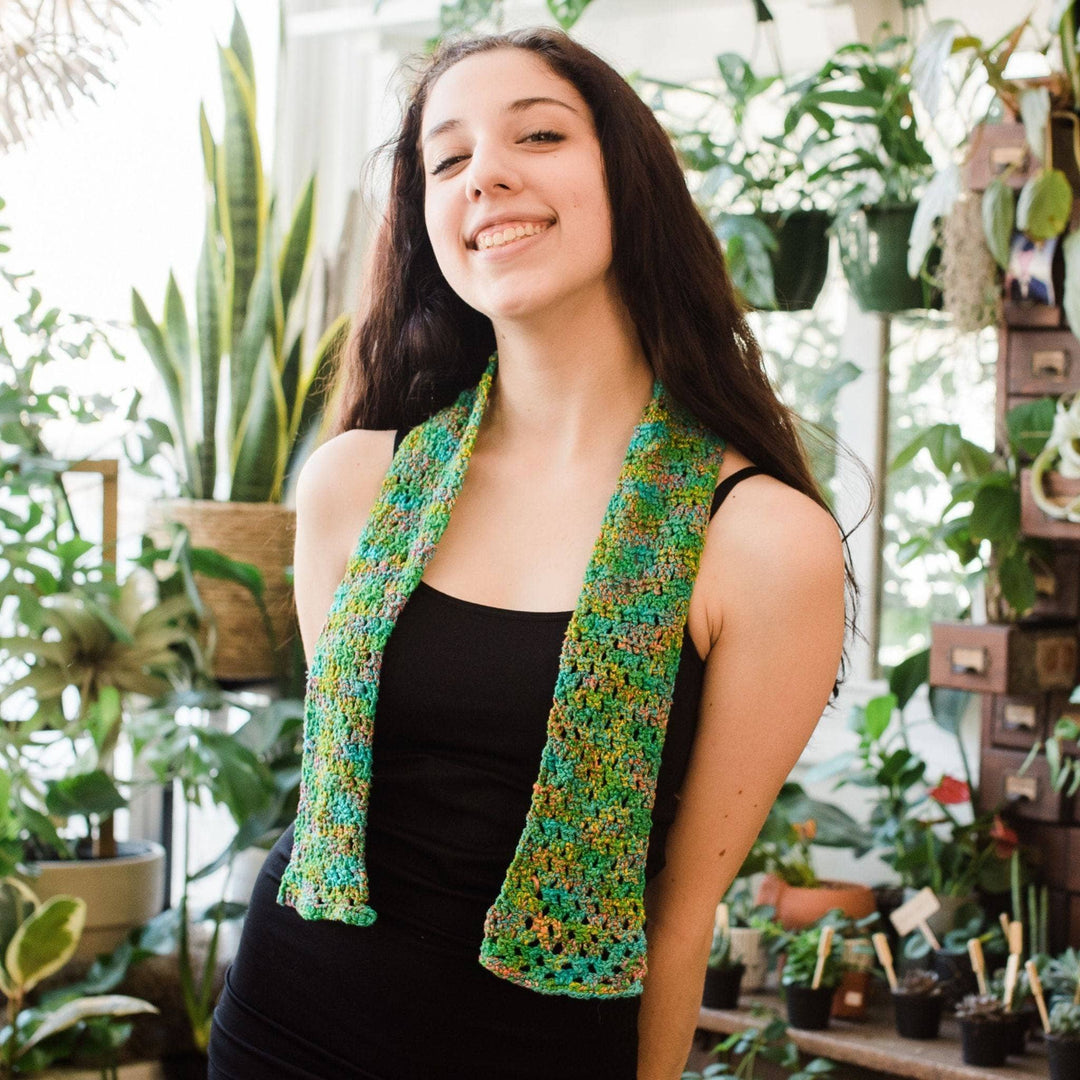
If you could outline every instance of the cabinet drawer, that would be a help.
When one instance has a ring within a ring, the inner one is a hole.
[[[1014,695],[1036,694],[1051,690],[1071,690],[1076,683],[1077,647],[1075,631],[1010,624],[933,623],[930,662],[930,685],[987,693]]]
[[[984,738],[990,745],[1018,749],[1028,749],[1044,737],[1049,706],[1049,696],[1045,694],[1037,695],[995,695],[983,695],[983,724]]]
[[[1010,807],[1010,812],[1018,817],[1045,822],[1066,822],[1070,820],[1071,800],[1050,788],[1048,763],[1043,755],[1037,756],[1023,775],[1018,774],[1026,756],[1025,751],[993,748],[984,746],[982,750],[979,794],[983,809],[992,809],[1004,803]]]
[[[977,127],[973,133],[966,163],[967,185],[971,190],[984,191],[994,177],[1002,175],[1009,167],[1014,166],[1005,178],[1010,187],[1019,189],[1038,165],[1027,143],[1023,123],[1015,123],[984,124]]]
[[[1011,395],[1054,396],[1080,389],[1080,342],[1069,330],[1013,330],[1008,332],[1005,353],[1007,391]]]
[[[1031,487],[1031,469],[1022,469],[1020,479],[1021,509],[1021,529],[1024,535],[1074,543],[1080,542],[1080,523],[1050,516],[1036,505]],[[1046,495],[1050,500],[1066,505],[1080,497],[1080,479],[1065,478],[1054,472],[1047,472],[1044,476],[1043,488]]]

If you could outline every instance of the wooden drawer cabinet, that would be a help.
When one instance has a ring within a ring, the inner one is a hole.
[[[1076,629],[1068,630],[1012,624],[994,624],[946,623],[933,623],[930,662],[930,684],[983,693],[1018,695],[1042,693],[1051,690],[1071,690],[1076,683],[1077,663]]]
[[[1070,821],[1072,800],[1052,790],[1049,780],[1049,771],[1045,757],[1039,754],[1022,776],[1019,771],[1027,755],[1023,750],[1000,749],[983,745],[982,750],[979,795],[983,810],[990,810],[1005,802],[1010,808],[1010,813],[1020,818],[1053,823]]]
[[[974,191],[984,191],[993,179],[1005,173],[1009,167],[1014,166],[1005,177],[1006,183],[1018,190],[1039,165],[1028,146],[1022,122],[980,125],[973,134],[966,164],[967,186]]]
[[[1067,544],[1059,544],[1054,547],[1050,574],[1036,574],[1036,603],[1030,614],[1034,617],[1050,619],[1065,619],[1076,621],[1080,614],[1080,549]]]
[[[1022,395],[1030,397],[1057,396],[1080,389],[1080,341],[1070,331],[1061,329],[1032,330],[1012,330],[1008,335],[1004,352],[1007,390],[1010,395]]]

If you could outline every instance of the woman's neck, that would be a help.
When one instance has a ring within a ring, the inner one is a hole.
[[[654,375],[642,349],[632,318],[622,303],[581,305],[568,312],[564,305],[556,317],[537,317],[526,323],[509,322],[495,325],[500,365],[485,423],[489,442],[542,454],[549,464],[572,461],[616,443],[625,444],[652,394]]]

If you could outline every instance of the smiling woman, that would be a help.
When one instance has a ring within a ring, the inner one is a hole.
[[[395,143],[392,191],[363,307],[342,362],[337,431],[306,464],[297,491],[296,597],[309,666],[300,811],[263,868],[210,1041],[212,1077],[300,1077],[675,1080],[682,1072],[696,1020],[716,908],[831,694],[843,653],[846,567],[842,536],[813,481],[791,417],[772,391],[709,228],[694,208],[670,144],[650,112],[612,68],[563,34],[541,30],[456,43],[433,58],[415,88]]]

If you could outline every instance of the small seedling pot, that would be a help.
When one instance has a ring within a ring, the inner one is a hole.
[[[999,1021],[958,1018],[961,1037],[962,1061],[967,1064],[983,1067],[997,1067],[1004,1064],[1007,1056],[1007,1025]]]
[[[1076,1080],[1080,1075],[1080,1038],[1072,1036],[1066,1037],[1049,1034],[1045,1037],[1050,1080]]]
[[[816,989],[800,985],[786,985],[785,990],[787,1014],[790,1027],[806,1030],[825,1030],[829,1025],[834,989],[830,987],[820,987]]]
[[[1021,1056],[1025,1054],[1030,1017],[1028,1013],[1023,1011],[1007,1013],[1005,1019],[1005,1042],[1007,1056]],[[1076,1076],[1080,1080],[1080,1071]]]
[[[737,1007],[741,982],[745,969],[744,965],[740,963],[728,968],[706,969],[702,1003],[705,1007],[719,1009],[733,1009]]]
[[[936,1039],[939,1034],[943,1003],[942,994],[921,994],[893,992],[892,997],[895,1010],[895,1021],[897,1033],[902,1037],[912,1039]]]

